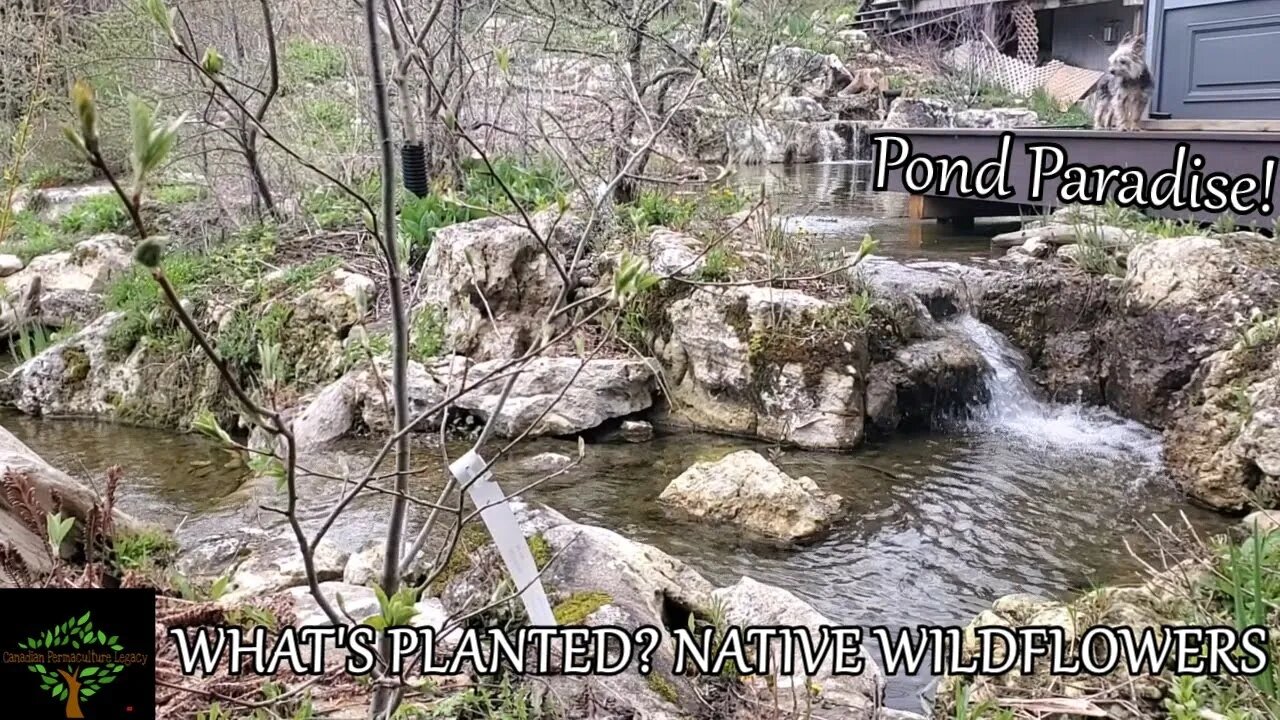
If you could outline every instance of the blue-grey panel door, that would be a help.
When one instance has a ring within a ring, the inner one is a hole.
[[[1153,109],[1176,119],[1280,119],[1280,0],[1155,0],[1148,9],[1149,44],[1157,83]]]

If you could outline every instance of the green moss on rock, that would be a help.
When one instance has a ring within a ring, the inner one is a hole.
[[[535,561],[536,566],[539,570],[543,570],[550,562],[553,556],[553,551],[550,545],[542,534],[538,533],[528,538],[527,543]]]
[[[74,345],[64,349],[62,353],[63,362],[67,378],[70,383],[77,384],[82,382],[87,378],[90,368],[90,360],[83,347],[79,345]]]
[[[428,589],[431,595],[440,595],[451,581],[463,574],[473,565],[472,554],[490,542],[490,537],[486,529],[481,524],[471,524],[463,526],[453,551],[447,559],[443,567],[433,580]]]
[[[652,691],[664,700],[673,704],[677,702],[678,698],[678,694],[675,687],[667,678],[656,672],[646,676],[646,683]]]
[[[575,625],[579,624],[592,614],[613,601],[612,596],[605,592],[592,591],[575,593],[556,605],[553,611],[557,623],[561,625]]]

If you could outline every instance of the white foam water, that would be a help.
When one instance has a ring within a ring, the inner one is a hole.
[[[1026,357],[999,332],[968,314],[950,322],[955,330],[972,341],[988,365],[984,384],[990,399],[985,405],[973,409],[971,421],[978,429],[997,433],[1021,444],[1043,447],[1046,451],[1064,451],[1102,458],[1157,465],[1162,462],[1162,443],[1157,433],[1141,424],[1123,418],[1108,409],[1077,404],[1050,403],[1040,399],[1028,376]]]

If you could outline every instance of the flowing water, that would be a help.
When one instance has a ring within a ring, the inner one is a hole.
[[[717,458],[753,444],[705,435],[680,434],[641,444],[592,445],[584,463],[531,494],[577,520],[606,526],[686,560],[718,584],[730,584],[743,574],[792,590],[838,623],[897,626],[964,624],[998,596],[1020,591],[1055,597],[1133,575],[1138,566],[1125,549],[1126,540],[1140,552],[1147,547],[1140,527],[1155,514],[1172,521],[1185,511],[1197,526],[1210,531],[1225,527],[1225,520],[1190,508],[1170,486],[1162,470],[1158,435],[1105,411],[1040,402],[1021,369],[1021,356],[998,333],[968,317],[954,322],[979,347],[991,368],[986,380],[991,402],[946,433],[900,438],[846,454],[787,451],[776,462],[788,473],[807,476],[849,500],[850,514],[818,543],[796,549],[737,540],[719,528],[667,517],[655,500],[667,483],[695,461]],[[124,509],[178,527],[183,546],[198,546],[244,536],[243,525],[278,523],[270,514],[247,518],[235,492],[244,478],[241,468],[226,466],[227,455],[194,438],[90,422],[40,420],[5,414],[3,424],[53,464],[85,477],[98,477],[113,463],[128,469]],[[358,550],[385,516],[386,499],[373,498],[356,506],[333,535],[345,547]],[[889,703],[901,709],[916,709],[931,677],[890,677]],[[318,521],[337,489],[334,483],[315,481],[305,487],[308,523]],[[340,456],[355,465],[372,452],[365,442],[346,442]],[[560,440],[532,442],[521,454],[553,450],[573,453],[577,448]],[[520,478],[500,464],[495,475],[508,490],[519,487]],[[439,486],[439,476],[421,481],[421,492]]]
[[[953,325],[979,348],[990,368],[986,380],[990,402],[945,432],[902,437],[845,454],[787,451],[775,462],[791,475],[806,475],[847,500],[851,511],[830,533],[806,547],[786,548],[748,542],[707,523],[688,522],[665,515],[655,500],[667,483],[693,463],[757,444],[706,435],[678,434],[643,444],[592,445],[583,463],[531,494],[576,520],[606,526],[686,560],[718,584],[730,584],[744,574],[791,590],[838,623],[863,625],[964,624],[997,597],[1019,591],[1060,598],[1093,585],[1133,577],[1139,565],[1125,550],[1126,540],[1140,553],[1147,547],[1141,527],[1155,515],[1171,521],[1181,512],[1205,532],[1226,528],[1226,519],[1190,507],[1171,486],[1162,467],[1159,435],[1104,410],[1042,403],[1023,370],[1023,357],[998,333],[973,319],[961,317]],[[7,413],[0,422],[53,464],[85,478],[100,477],[109,465],[123,465],[128,478],[122,504],[128,512],[178,528],[179,540],[200,552],[245,538],[248,529],[280,522],[278,516],[246,510],[243,468],[228,464],[228,455],[197,438],[90,422],[39,420]],[[979,225],[971,234],[955,235],[953,228],[904,220],[904,197],[865,193],[865,166],[845,164],[759,169],[743,183],[765,183],[782,201],[786,221],[833,245],[858,243],[864,233],[873,232],[887,255],[959,260],[985,254],[992,227]],[[386,517],[386,499],[375,496],[356,504],[332,535],[341,545],[358,550]],[[308,525],[319,521],[340,489],[335,482],[311,479],[303,487]],[[889,704],[915,710],[932,677],[890,677]],[[373,452],[367,441],[344,442],[332,464],[356,467]],[[541,439],[521,448],[521,457],[549,450],[575,454],[574,443]],[[496,466],[496,478],[509,491],[528,480],[511,464]],[[419,493],[440,487],[440,475],[419,479]],[[440,451],[423,444],[416,452],[420,461]]]

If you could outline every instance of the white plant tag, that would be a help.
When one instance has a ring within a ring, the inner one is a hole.
[[[468,494],[477,508],[482,508],[480,514],[517,589],[522,588],[521,598],[533,626],[557,626],[556,621],[536,567],[536,563],[513,511],[503,491],[492,479],[491,473],[485,470],[487,463],[474,450],[470,450],[450,465],[450,470],[461,487],[468,487]]]

